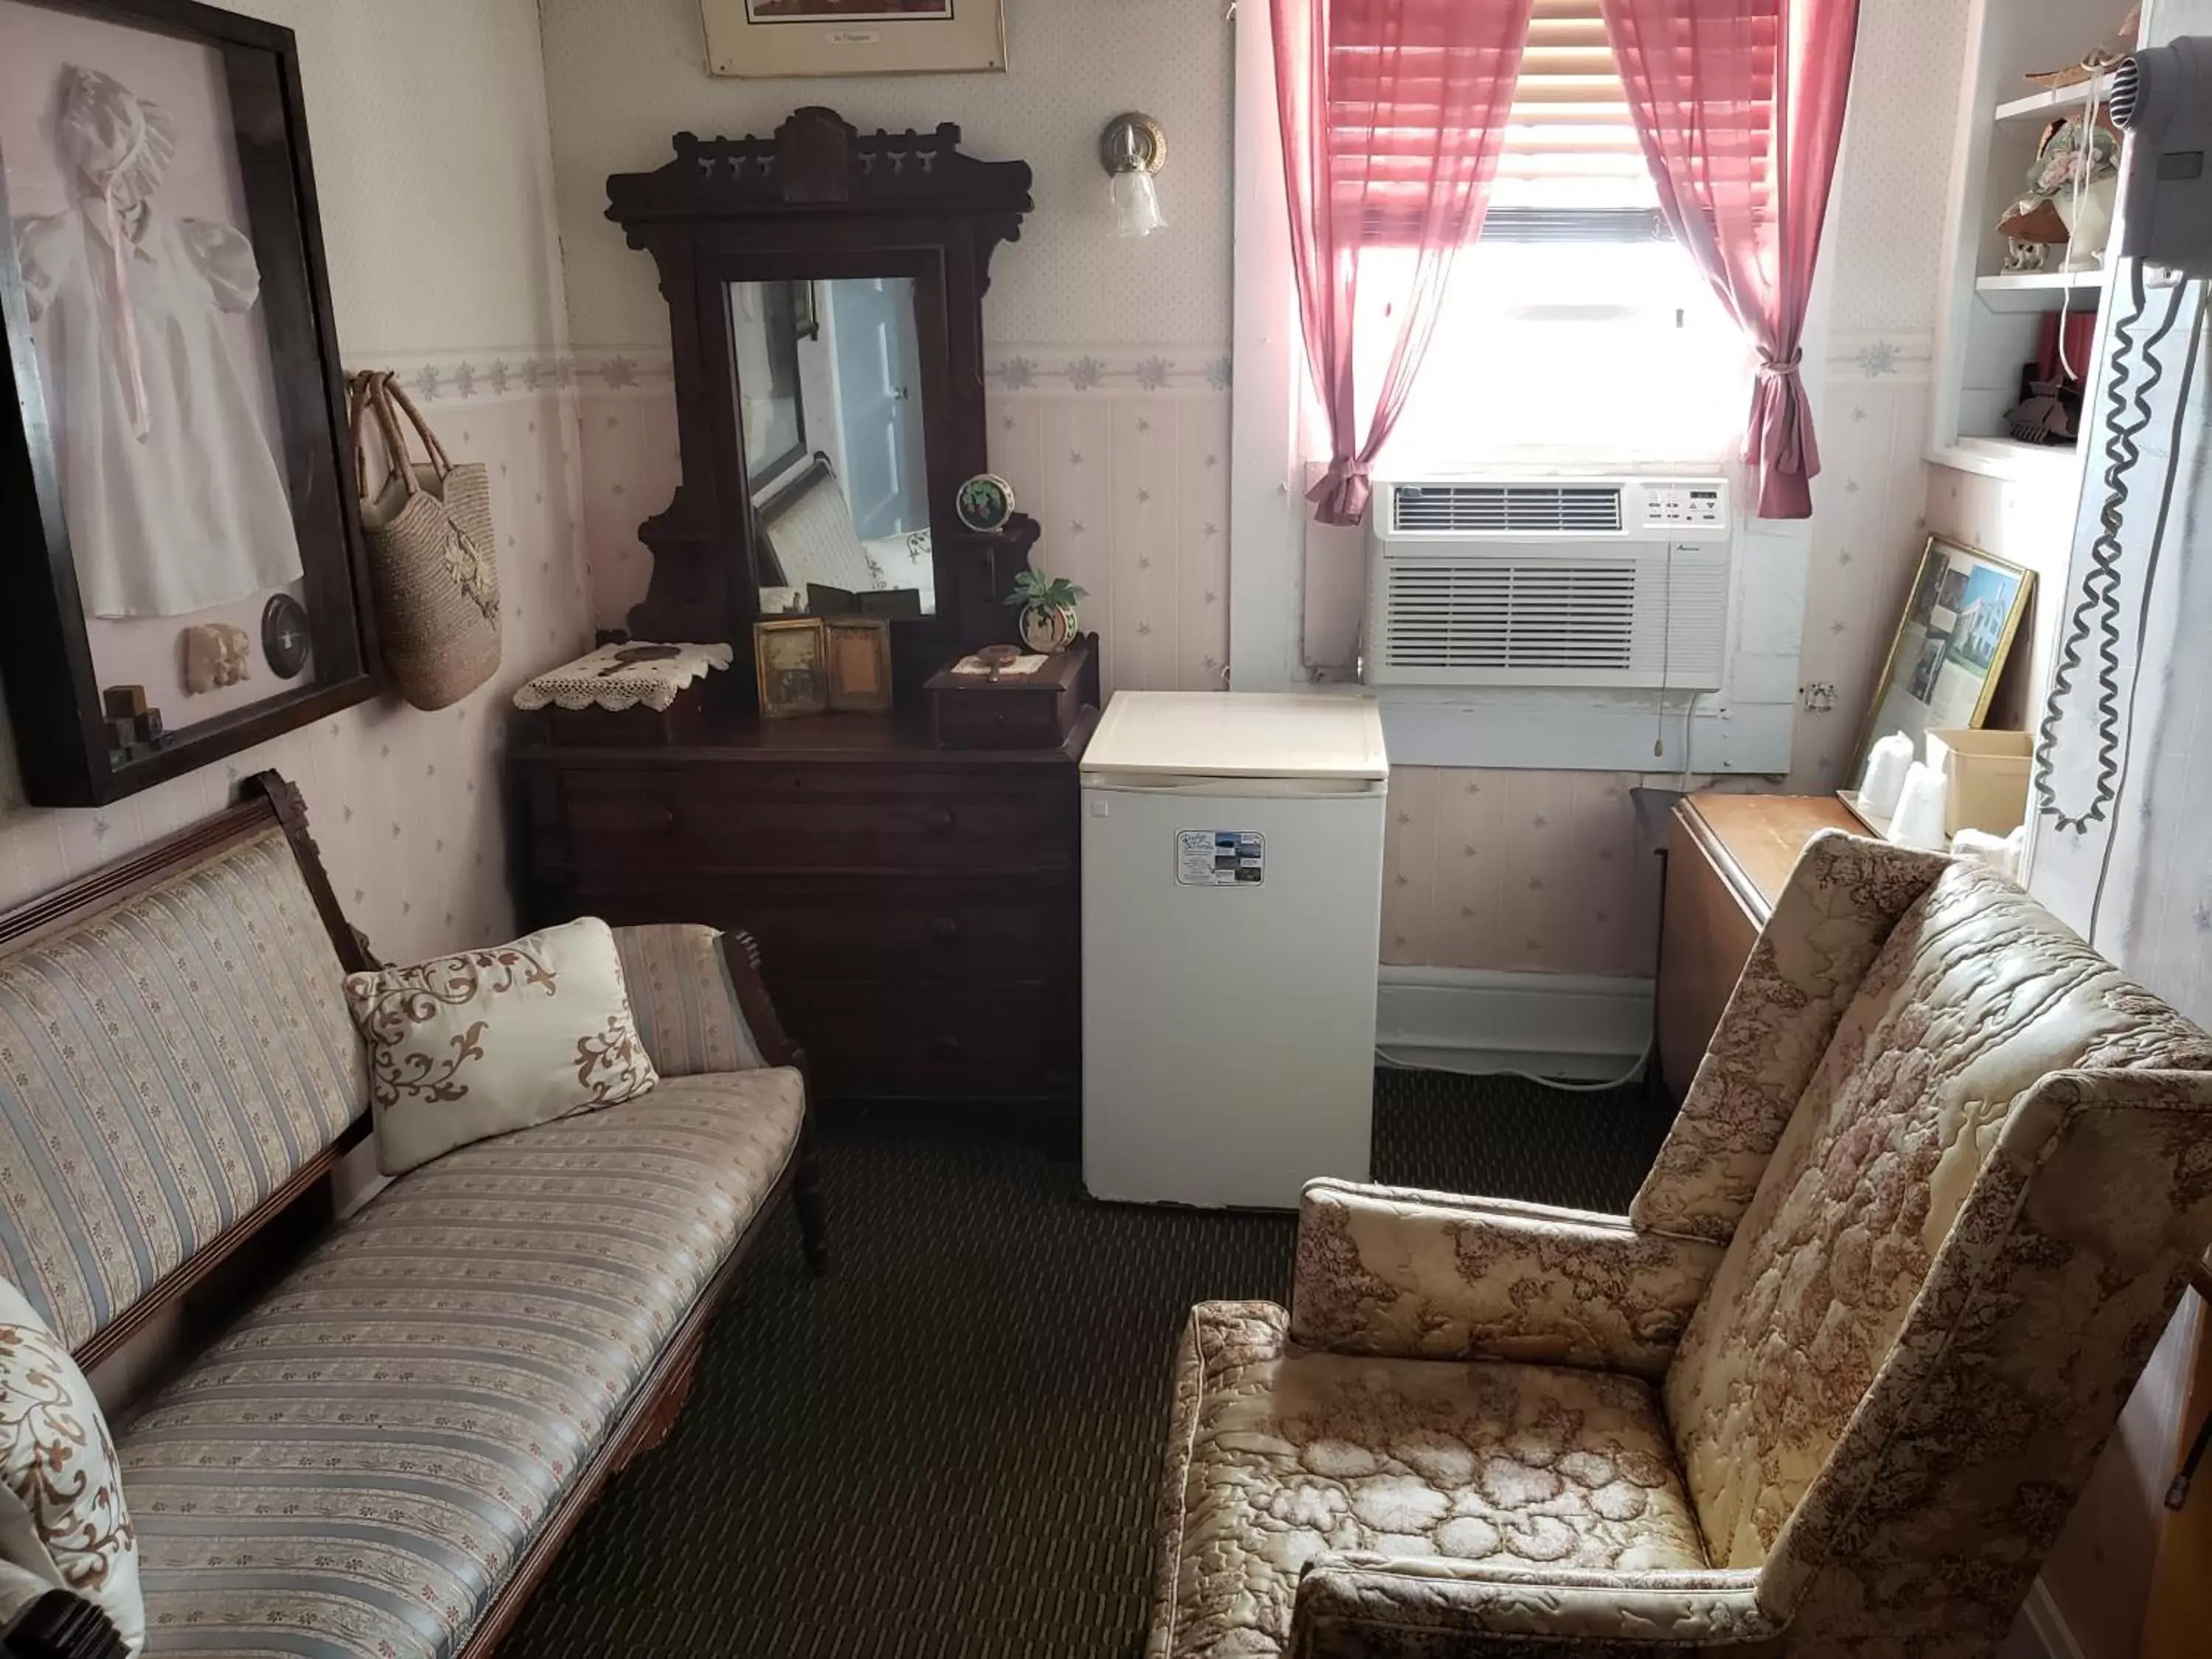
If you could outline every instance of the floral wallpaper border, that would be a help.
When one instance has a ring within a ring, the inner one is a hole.
[[[508,398],[543,397],[571,389],[578,381],[578,362],[572,355],[540,349],[519,348],[513,350],[479,350],[430,354],[346,353],[348,371],[373,368],[392,371],[409,396],[420,404],[489,403]]]
[[[1230,352],[1219,346],[1139,345],[1129,347],[1006,345],[990,349],[984,370],[987,386],[993,395],[1132,392],[1173,395],[1224,396],[1234,381]],[[672,386],[672,365],[666,349],[635,346],[582,348],[544,370],[559,374],[586,398],[631,392],[666,392]],[[469,395],[484,389],[485,364],[439,363],[422,365],[416,374],[434,397]],[[416,379],[409,386],[421,396]]]

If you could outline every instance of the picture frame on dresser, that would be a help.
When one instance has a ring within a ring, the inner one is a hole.
[[[368,698],[380,684],[340,369],[296,40],[290,29],[185,0],[0,0],[0,538],[11,546],[0,666],[26,799],[39,806],[94,806],[127,796]]]

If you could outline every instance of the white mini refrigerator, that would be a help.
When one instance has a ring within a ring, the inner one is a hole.
[[[1295,1207],[1304,1182],[1322,1175],[1365,1180],[1369,1173],[1388,764],[1379,713],[1373,702],[1350,696],[1122,692],[1113,696],[1082,761],[1083,1162],[1085,1188],[1097,1199],[1214,1206]]]

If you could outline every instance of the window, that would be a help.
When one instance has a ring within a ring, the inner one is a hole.
[[[1751,349],[1686,252],[1668,236],[1596,0],[1536,0],[1504,149],[1480,240],[1455,260],[1443,314],[1381,466],[1394,474],[1517,463],[1580,462],[1623,466],[1723,461],[1740,446],[1753,361]],[[1358,371],[1365,386],[1383,365],[1363,357]],[[1382,329],[1357,331],[1373,341]]]

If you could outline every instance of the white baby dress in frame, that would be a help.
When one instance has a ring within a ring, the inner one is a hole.
[[[59,214],[18,221],[15,239],[54,419],[66,523],[86,614],[107,618],[183,616],[296,580],[302,573],[296,532],[284,485],[252,393],[225,333],[222,313],[247,312],[258,301],[259,274],[251,243],[234,226],[167,214],[153,197],[175,155],[174,127],[164,111],[95,70],[68,68],[58,137],[78,203]]]

